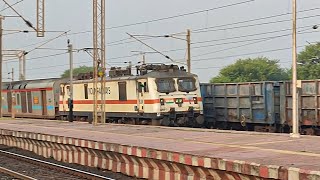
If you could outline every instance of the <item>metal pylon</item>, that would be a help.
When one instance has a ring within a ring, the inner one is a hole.
[[[37,0],[37,29],[36,27],[37,31],[37,37],[44,37],[45,31],[45,27],[44,27],[45,25],[44,18],[45,20],[44,16],[45,10],[44,12],[45,6],[45,0]]]
[[[98,116],[98,108],[101,114],[101,122],[105,124],[105,96],[106,92],[105,83],[105,74],[104,74],[106,69],[105,52],[105,0],[93,0],[93,54],[94,76],[94,84],[95,94],[94,92],[93,120],[95,125],[97,124]],[[100,72],[104,72],[101,74],[100,81],[100,90],[99,92],[98,89],[98,73]],[[98,93],[100,92],[101,94],[101,99],[102,100],[98,101]]]
[[[21,80],[21,81],[26,79],[26,54],[24,50],[3,50],[3,61],[8,61],[17,60],[14,58],[18,58],[19,62],[19,80]],[[6,59],[7,58],[9,59]]]

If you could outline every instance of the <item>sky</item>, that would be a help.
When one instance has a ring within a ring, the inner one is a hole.
[[[191,66],[192,72],[198,75],[201,82],[207,82],[213,77],[218,75],[220,69],[234,62],[238,59],[261,57],[262,56],[277,60],[282,68],[290,68],[292,59],[292,38],[291,34],[292,24],[291,19],[292,15],[291,0],[201,0],[197,1],[191,0],[164,0],[160,1],[150,0],[106,0],[106,63],[113,66],[126,66],[129,61],[135,64],[142,60],[142,55],[131,51],[152,52],[153,50],[134,39],[129,37],[127,33],[144,36],[135,36],[150,46],[168,56],[182,66],[186,66],[186,41],[184,41],[187,29],[191,29]],[[6,17],[3,23],[3,49],[10,49],[30,51],[26,58],[26,79],[33,79],[59,77],[69,66],[69,57],[66,50],[68,38],[73,45],[75,49],[89,48],[93,46],[92,23],[92,0],[45,0],[45,28],[46,32],[45,37],[39,38],[34,32],[24,33],[13,33],[8,30],[31,30],[19,17]],[[300,53],[307,44],[320,41],[320,29],[314,31],[311,26],[320,25],[320,0],[297,0],[298,18],[297,24],[298,30],[298,49]],[[36,25],[36,0],[24,0],[13,7],[26,19]],[[78,67],[82,65],[92,66],[92,58],[86,53],[78,50],[74,55],[74,66]],[[14,67],[15,79],[18,80],[18,61],[11,58],[6,58],[12,60],[3,62],[3,80],[8,80],[8,73]],[[159,53],[146,53],[146,63],[173,63]],[[4,2],[0,1],[0,14],[4,16],[17,15],[10,9],[2,10],[7,7]],[[60,35],[68,30],[68,33],[42,46],[40,44]],[[178,38],[165,38],[156,36],[173,35]],[[11,5],[21,0],[6,0]]]

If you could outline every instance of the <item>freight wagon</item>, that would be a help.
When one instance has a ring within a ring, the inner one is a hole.
[[[291,132],[292,120],[292,82],[253,82],[251,83],[215,83],[217,84],[205,83],[201,84],[201,92],[203,101],[205,120],[208,126],[223,129],[250,130],[269,132]],[[319,134],[318,130],[320,125],[319,120],[320,115],[319,110],[320,97],[319,84],[319,80],[313,80],[309,81],[301,81],[301,88],[299,88],[299,106],[300,131],[304,134]]]

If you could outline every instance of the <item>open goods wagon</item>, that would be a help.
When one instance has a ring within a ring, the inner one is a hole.
[[[274,132],[290,132],[292,124],[292,82],[253,82],[251,83],[222,83],[210,84],[212,83],[201,84],[201,92],[203,100],[204,112],[205,118],[208,125],[211,126],[224,129],[231,129],[248,130]],[[300,82],[301,86],[298,91],[299,95],[298,106],[299,110],[300,130],[302,134],[318,134],[318,129],[320,125],[319,119],[320,115],[319,111],[320,97],[320,90],[319,86],[320,80],[306,80]]]

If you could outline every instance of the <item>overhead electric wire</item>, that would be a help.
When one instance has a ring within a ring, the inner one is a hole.
[[[155,22],[163,21],[166,20],[173,19],[186,16],[203,13],[211,11],[225,8],[235,6],[252,2],[256,1],[254,0],[246,0],[248,1],[244,1],[236,3],[225,5],[208,9],[196,11],[191,12],[187,13],[170,16],[161,18],[155,19],[139,22],[127,24],[115,26],[109,27],[106,28],[106,30],[122,28],[127,27],[133,26],[150,23]],[[93,31],[83,31],[83,32],[84,33],[91,32]],[[81,32],[79,32],[79,33],[83,33]]]
[[[23,21],[27,24],[27,26],[35,30],[36,31],[38,30],[34,27],[33,26],[31,22],[27,20],[19,13],[8,3],[7,4],[6,0],[3,0],[3,2],[9,6]]]
[[[68,33],[68,35],[74,35],[81,34],[90,33],[93,31],[89,30],[87,31],[82,31],[78,32]]]
[[[244,1],[236,3],[225,5],[213,8],[202,10],[186,13],[172,16],[160,18],[151,20],[145,21],[134,23],[122,25],[110,27],[105,28],[108,29],[115,29],[120,28],[133,26],[138,25],[149,23],[161,21],[172,19],[180,17],[182,17],[196,14],[203,13],[210,11],[221,9],[225,8],[239,5],[249,3],[254,1],[256,0],[246,0],[248,1]]]
[[[65,53],[60,53],[44,56],[37,57],[28,59],[28,60],[41,59],[46,57],[50,57],[55,56],[66,54],[68,52],[63,52]],[[117,59],[128,58],[133,57],[138,55],[128,55],[126,56],[122,56],[118,57],[106,58],[109,60],[113,60]],[[241,45],[239,46],[228,48],[227,49],[229,50],[233,48],[247,46],[245,45]],[[165,52],[175,51],[178,49],[175,49],[173,50],[162,51]],[[281,37],[283,36],[277,36],[273,37],[268,37],[270,38],[274,38]],[[4,61],[14,60],[17,58],[13,58],[11,59],[10,59]],[[254,43],[250,43],[250,44],[254,44],[259,42],[252,42]],[[58,49],[61,50],[67,50],[65,49]],[[220,51],[216,51],[213,53],[218,52]],[[265,38],[262,40],[265,41]],[[184,50],[186,49],[182,49],[180,50]],[[235,43],[234,41],[233,43]],[[193,57],[195,57],[194,55]],[[90,62],[89,60],[88,62]]]
[[[12,7],[24,1],[25,0],[21,0],[17,2],[11,5],[11,8]],[[1,12],[2,12],[9,8],[10,8],[10,6],[9,6],[1,10],[0,11]]]
[[[260,20],[266,19],[273,18],[290,14],[292,13],[283,13],[285,14],[281,14],[269,16],[253,19],[249,20],[236,22],[234,23],[219,25],[214,27],[214,28],[226,26],[238,24],[249,22]],[[114,42],[111,42],[106,45],[111,46],[113,46],[125,44],[132,43],[136,42],[137,41],[132,41],[120,43],[123,41],[124,41],[122,38],[122,40],[118,40]],[[74,35],[79,34],[93,32],[91,31],[79,31],[81,32],[68,33],[68,35]],[[320,9],[320,8],[310,8],[312,9],[307,9],[299,11],[297,12],[306,12]],[[40,43],[42,42],[37,42],[39,43],[36,43],[24,46],[25,47],[27,47],[35,45]],[[204,29],[208,29],[206,28],[202,28],[198,29],[193,30],[195,31]],[[121,25],[124,26],[128,26],[131,24],[126,24],[128,25]],[[112,44],[118,42],[120,42],[119,44]],[[152,21],[156,21],[157,19],[153,20],[149,20]],[[175,33],[177,34],[181,34],[181,32],[179,33]],[[113,27],[111,28],[115,28],[117,27]],[[205,11],[207,10],[202,10]],[[179,16],[178,14],[177,16]],[[237,28],[239,28],[238,26]]]
[[[221,59],[236,57],[241,56],[253,55],[257,54],[266,53],[280,51],[291,49],[293,47],[288,47],[286,48],[280,48],[268,50],[255,52],[247,53],[240,54],[227,56],[217,57],[206,58],[198,59],[192,59],[193,62],[202,61],[214,60]],[[305,47],[305,45],[296,46],[299,48],[300,47]]]
[[[50,39],[36,47],[28,51],[25,52],[28,54],[33,51],[34,51],[38,48],[49,43],[54,40],[59,38],[62,37],[62,36],[67,34],[67,32],[65,32],[61,34],[56,37]]]
[[[243,21],[233,22],[235,23],[224,24],[212,27],[208,27],[204,28],[195,29],[192,31],[203,30],[209,28],[214,28],[227,26],[232,25],[245,23],[250,22],[262,20],[274,18],[283,16],[287,15],[291,15],[291,12],[287,12],[289,13],[284,13],[275,15],[262,17],[254,19],[247,20]],[[313,8],[309,9],[306,9],[298,11],[298,13],[306,12],[310,11],[319,10],[320,8]],[[93,31],[83,31],[81,32],[75,32],[70,34],[78,34],[91,32]],[[180,32],[178,33],[172,33],[172,35],[185,34],[185,32]],[[131,24],[128,24],[124,25],[120,25],[121,27],[124,26],[130,26]],[[118,26],[113,26],[115,27],[109,27],[111,28],[115,28]],[[157,21],[157,19],[153,20],[149,20],[152,21]],[[202,10],[205,12],[206,12],[206,10]],[[133,23],[133,24],[137,24],[138,23]],[[143,24],[142,22],[139,23]],[[180,15],[175,15],[178,16]],[[68,35],[70,35],[69,33]]]
[[[290,34],[286,34],[274,36],[265,37],[252,39],[238,40],[240,41],[227,42],[215,44],[204,45],[200,46],[192,47],[192,49],[198,49],[202,48],[218,46],[232,44],[240,43],[245,42],[257,41],[259,40],[263,42],[265,41],[274,39],[278,38],[285,37],[292,35],[291,32]],[[296,34],[301,34],[314,33],[314,31],[309,31],[311,32],[304,32],[298,33]],[[196,57],[195,55],[194,57]]]
[[[231,25],[238,24],[242,23],[255,21],[260,20],[271,18],[277,17],[289,14],[291,13],[286,13],[282,14],[276,15],[264,17],[250,20],[242,21],[229,24],[227,24],[215,26],[215,28],[218,27],[228,26]],[[128,38],[126,38],[124,39],[118,40],[113,42],[107,43],[107,46],[113,46],[125,44],[137,42],[135,41],[122,42],[125,41],[127,39],[128,41]],[[91,32],[93,31],[81,31],[83,32],[68,33],[68,35],[72,35]],[[311,11],[315,10],[320,9],[320,8],[311,8],[313,9],[309,9],[298,11],[299,12],[304,12]],[[38,43],[36,43],[25,46],[24,47],[32,46],[37,44],[42,43],[40,42]],[[207,28],[200,28],[202,29],[198,29],[198,30],[205,29]],[[177,34],[181,34],[181,32],[179,33],[175,33]],[[178,50],[182,50],[184,49],[180,49]],[[236,28],[241,28],[239,27],[238,27]],[[194,31],[196,31],[195,29]],[[151,37],[150,39],[152,39]]]
[[[276,23],[291,21],[292,20],[280,20],[282,21],[277,20],[279,21],[275,21],[264,23],[260,23],[248,25],[233,27],[234,28],[238,28],[236,29],[242,28],[246,28],[250,26],[255,26],[271,24]],[[142,36],[146,36],[150,38],[150,39],[155,38],[167,36],[169,35],[140,35]],[[242,21],[240,22],[235,23],[231,24],[228,24],[216,26],[217,27],[221,27],[236,24],[248,22],[251,22],[249,21]],[[126,42],[115,44],[110,45],[110,46],[123,45],[121,44],[133,43],[137,41],[128,41],[130,42]],[[310,9],[302,10],[299,12],[305,12],[320,9],[320,8],[314,8]],[[275,16],[270,16],[256,19],[256,20],[260,20],[268,18],[273,18],[281,15],[277,15]],[[303,19],[316,17],[320,16],[320,15],[313,15],[315,16],[310,16],[299,18],[297,19]],[[172,51],[176,51],[185,50],[183,49],[178,49],[176,50],[170,50],[167,52]],[[284,13],[286,14],[280,14],[282,15],[286,15],[289,13]],[[217,29],[220,30],[227,30],[225,29]],[[211,30],[214,31],[218,31],[216,30]]]
[[[245,37],[255,36],[269,34],[273,33],[286,31],[291,30],[290,27],[289,29],[285,29],[274,31],[263,32],[261,33],[251,34],[239,36],[231,37],[227,38],[210,40],[204,41],[200,41],[192,43],[190,44],[199,44],[211,42],[217,41],[221,41],[235,39],[239,39]],[[244,40],[229,42],[222,43],[216,44],[211,44],[207,45],[199,46],[192,47],[192,49],[196,49],[209,47],[223,45],[239,43],[249,41],[259,40],[263,40],[264,41],[269,39],[270,38],[274,39],[280,37],[278,38],[282,37],[291,35],[292,34],[288,34],[284,35],[281,35],[269,37],[263,37],[254,39]],[[185,48],[180,48],[176,49],[173,49],[161,51],[164,52],[169,52],[180,51],[184,51],[187,49]],[[307,26],[302,26],[297,29],[305,29],[309,27]],[[311,33],[316,32],[314,31],[312,32],[308,32],[306,33]],[[255,44],[259,42],[255,42],[251,44]],[[244,46],[246,45],[242,45],[240,47]],[[303,34],[305,33],[301,33],[299,34]]]
[[[17,34],[22,32],[11,32],[9,33],[4,33],[3,36]]]
[[[69,53],[67,52],[62,52],[64,53],[59,53],[42,56],[38,56],[33,58],[28,58],[27,61],[38,59],[40,59],[50,57],[60,56],[61,55]],[[5,61],[17,60],[17,58],[13,58],[11,59],[6,59],[2,61]],[[8,63],[10,63],[9,61]]]
[[[192,57],[195,58],[193,57],[198,57],[202,56],[216,53],[225,51],[237,48],[240,48],[246,46],[255,44],[267,41],[268,40],[276,39],[277,38],[292,35],[290,34],[286,34],[288,35],[284,35],[277,37],[272,37],[268,39],[264,39],[259,41],[249,43],[236,46],[230,47],[223,49],[215,51],[205,53],[201,54],[199,54]],[[316,31],[311,31],[313,32],[307,32],[310,33],[316,33]],[[303,33],[303,31],[298,31],[301,33]]]
[[[249,34],[238,36],[228,37],[226,38],[216,39],[201,41],[191,42],[191,44],[201,44],[210,42],[221,41],[229,40],[234,39],[238,39],[246,37],[258,36],[260,35],[271,34],[280,32],[289,31],[293,29],[291,28],[286,28],[288,29],[284,29],[273,31],[262,32],[260,33]],[[304,27],[299,27],[296,29],[300,29],[305,27],[307,26],[302,26]]]
[[[281,48],[269,50],[263,51],[254,52],[242,54],[227,56],[222,57],[218,57],[208,58],[192,60],[195,61],[204,61],[216,59],[221,59],[233,57],[243,56],[256,54],[265,53],[273,52],[277,51],[281,51],[291,49],[291,47],[287,47],[289,48]],[[62,65],[57,65],[46,67],[32,68],[35,69],[43,69],[53,67],[65,66],[69,64],[64,64]],[[196,69],[202,69],[219,68],[224,68],[222,67],[206,67],[204,68],[193,68]],[[74,64],[80,64],[88,62],[91,62],[89,61],[85,61],[76,63]],[[51,71],[53,72],[48,72],[45,74],[52,73],[57,73],[57,71]],[[302,46],[298,46],[298,48],[303,47],[305,47],[305,45],[300,45]],[[285,63],[283,62],[277,62],[280,63]],[[312,42],[310,43],[314,43],[316,42]],[[32,73],[30,74],[34,74],[36,73]]]
[[[28,69],[31,70],[44,69],[54,67],[66,66],[70,64],[64,64],[62,65],[55,65],[48,67],[43,67]],[[82,65],[82,64],[84,65],[88,62],[82,61],[84,62],[78,62],[73,64]],[[46,72],[46,74],[54,74],[52,73],[59,74],[56,72],[58,71],[53,71],[49,72]],[[29,75],[32,74],[30,75],[39,74],[41,73],[36,73],[36,72],[34,73],[28,73]],[[59,73],[60,74],[64,72],[66,70],[63,70],[63,71]],[[133,66],[132,69],[135,69]],[[119,62],[118,64],[120,64]]]
[[[62,53],[57,53],[43,56],[39,56],[31,58],[27,58],[27,62],[28,61],[34,60],[41,59],[49,57],[54,57],[66,54],[68,54],[68,52],[64,52]],[[126,56],[122,56],[116,57],[106,58],[109,60],[122,59],[131,57],[135,57],[137,55],[128,55]],[[17,60],[17,58],[12,58],[10,59],[6,59],[3,61],[10,61],[12,62],[7,62],[9,63],[13,63],[11,60]],[[116,63],[114,62],[109,62],[112,63]],[[90,62],[89,60],[88,62]]]
[[[132,35],[128,33],[127,32],[128,35],[138,41],[151,49],[160,54],[166,58],[173,62],[175,62],[175,60],[174,60],[167,55],[163,54],[163,53],[157,50],[151,46],[145,43]]]
[[[68,63],[64,63],[66,64],[54,65],[42,67],[32,68],[25,69],[30,71],[41,69],[46,69],[54,67],[59,67],[71,65]],[[73,63],[74,65],[78,65],[87,64],[93,61],[84,60],[86,61],[81,61]],[[123,63],[110,63],[114,65],[119,64],[125,64]],[[111,66],[110,64],[109,66]]]
[[[195,29],[191,32],[196,33],[197,33],[197,31],[207,30],[210,29],[223,27],[228,26],[241,24],[246,23],[257,21],[268,19],[270,19],[283,16],[289,15],[293,14],[290,12],[289,13],[285,13],[274,15],[262,17],[248,20],[241,21],[230,23],[218,25],[213,26],[204,28]],[[302,12],[306,12],[310,11],[319,10],[320,8],[310,8],[312,9],[308,9],[297,11],[301,13]],[[290,21],[291,21],[291,19],[287,20],[283,22]]]
[[[212,28],[210,31],[210,29],[201,31],[192,31],[193,33],[197,33],[212,32],[228,30],[231,28],[233,29],[244,28],[252,27],[257,26],[273,24],[278,23],[285,22],[289,22],[293,20],[289,19],[284,19],[286,20],[281,20],[265,22],[253,24],[237,26],[225,28],[216,29]],[[297,20],[307,19],[310,18],[319,17],[320,15],[311,15],[313,16],[309,16],[301,17],[297,18]]]
[[[116,43],[115,41],[113,42],[107,43],[107,46],[111,47],[112,46],[122,45],[125,44],[138,43],[137,41],[131,40],[130,41],[124,42],[120,42]],[[147,37],[145,38],[141,38],[141,40],[145,40],[156,39],[153,37],[154,38],[151,37]],[[119,39],[118,41],[120,41]]]
[[[196,67],[192,69],[199,69],[197,70],[206,69],[218,69],[226,67],[228,65],[224,66],[217,66],[203,67]],[[286,61],[282,62],[280,61],[276,63],[281,64],[291,63],[293,61]]]

